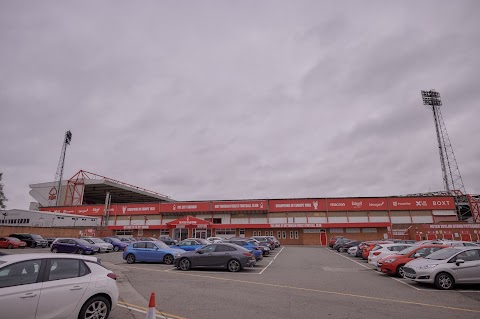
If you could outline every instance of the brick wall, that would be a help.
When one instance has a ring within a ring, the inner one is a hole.
[[[45,238],[54,237],[52,238],[61,237],[71,237],[76,238],[80,237],[79,232],[84,230],[87,228],[70,227],[66,228],[56,227],[28,227],[6,226],[0,226],[0,236],[7,236],[13,233],[30,233],[37,234]],[[95,236],[100,237],[112,236],[114,234],[112,230],[103,229],[95,228],[91,228],[95,230]]]

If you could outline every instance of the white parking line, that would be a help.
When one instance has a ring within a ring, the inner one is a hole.
[[[400,280],[402,279],[393,278],[392,276],[391,280],[392,279],[403,284],[408,286],[412,288],[421,291],[419,290],[423,290],[425,289],[421,289],[413,286],[407,282]]]
[[[267,266],[265,266],[265,268],[258,274],[260,275],[269,267],[278,256],[283,250],[286,247],[282,247],[282,249],[277,253],[276,253],[275,257],[271,260]]]
[[[335,254],[342,257],[347,259],[365,268],[372,270],[373,269],[369,267],[354,260],[353,260],[350,258],[334,251],[327,248],[325,249],[329,251],[330,251]]]

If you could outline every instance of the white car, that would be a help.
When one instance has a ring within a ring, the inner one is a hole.
[[[348,254],[352,256],[356,256],[356,253],[358,249],[358,246],[354,246],[352,247],[351,247],[347,250]]]
[[[413,246],[410,244],[379,244],[373,248],[370,252],[368,258],[368,262],[376,267],[378,266],[377,261],[383,257],[395,254],[404,249]]]
[[[96,257],[78,255],[45,253],[23,254],[0,256],[0,306],[2,318],[57,319],[84,319],[95,318],[106,319],[117,303],[119,294],[116,282],[116,275],[101,265]]]
[[[224,238],[216,237],[209,237],[205,239],[211,243],[217,243],[222,241],[223,239]]]

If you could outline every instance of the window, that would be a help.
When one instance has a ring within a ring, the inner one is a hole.
[[[377,233],[377,228],[362,228],[362,232],[365,233]]]
[[[146,248],[146,244],[145,242],[141,242],[139,243],[135,243],[133,244],[133,248]]]
[[[4,268],[0,272],[0,288],[22,285],[36,283],[38,278],[38,274],[41,267],[42,261],[40,260],[29,260],[10,265]]]
[[[215,251],[215,252],[219,251],[223,251],[219,249],[221,245],[209,245],[204,247],[203,246],[202,251],[204,251],[204,253],[211,253]]]
[[[295,239],[299,239],[299,232],[297,231],[295,231]]]
[[[471,250],[465,251],[461,253],[456,256],[456,260],[462,259],[463,260],[467,262],[470,261],[475,261],[480,260],[479,251],[474,249],[475,250]]]
[[[222,252],[235,251],[237,250],[233,247],[232,247],[225,245],[217,245],[216,250],[215,248],[215,252]]]
[[[147,242],[146,244],[146,248],[149,249],[155,249],[156,247],[156,245],[155,244],[151,242]]]
[[[217,234],[215,235],[226,235],[235,236],[236,234],[236,229],[216,229],[215,233]]]
[[[80,277],[85,275],[90,272],[86,265],[82,261],[75,259],[53,259],[49,261],[49,275],[48,279],[49,281]]]
[[[133,236],[133,230],[117,230],[116,233],[117,236]]]
[[[282,238],[281,233],[281,231],[277,231],[277,238]]]
[[[293,231],[290,231],[290,239],[293,239],[294,238],[293,233]]]
[[[245,236],[245,229],[239,229],[239,236]]]
[[[257,231],[253,231],[253,236],[258,236],[257,233]]]
[[[343,228],[331,228],[330,231],[330,233],[343,233]]]
[[[285,239],[286,239],[286,231],[282,231],[282,238]]]
[[[167,229],[164,229],[160,230],[160,236],[169,236],[169,230]]]

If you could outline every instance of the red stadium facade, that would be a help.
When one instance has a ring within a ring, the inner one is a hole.
[[[454,198],[450,196],[428,196],[424,197],[380,197],[358,198],[326,198],[210,201],[134,203],[103,205],[91,205],[39,208],[42,210],[90,216],[101,216],[106,227],[118,235],[129,236],[152,236],[167,235],[176,238],[220,236],[219,237],[267,235],[277,236],[284,244],[325,245],[331,236],[341,236],[359,239],[372,239],[398,237],[406,238],[413,237],[426,238],[431,229],[424,228],[425,225],[457,221]]]

